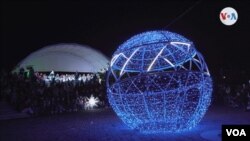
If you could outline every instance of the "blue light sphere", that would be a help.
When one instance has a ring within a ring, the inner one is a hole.
[[[110,64],[109,70],[107,76],[107,91],[109,101],[113,109],[123,122],[131,128],[145,133],[166,132],[180,132],[189,130],[197,125],[204,115],[210,105],[212,90],[212,80],[208,69],[203,57],[195,48],[194,44],[189,40],[178,34],[167,31],[149,31],[134,36],[119,46],[113,55]]]

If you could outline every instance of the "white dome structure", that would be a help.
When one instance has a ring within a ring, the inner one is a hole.
[[[20,67],[26,68],[27,66],[31,66],[33,67],[35,71],[42,72],[48,72],[52,70],[60,72],[100,72],[102,69],[107,68],[109,62],[106,56],[105,56],[101,53],[89,47],[90,46],[75,44],[55,44],[57,45],[53,45],[45,47],[32,53],[19,63],[14,71],[18,71]]]

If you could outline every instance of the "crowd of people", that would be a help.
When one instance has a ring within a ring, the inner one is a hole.
[[[11,74],[3,73],[1,80],[1,94],[0,99],[5,98],[15,109],[19,111],[28,113],[32,115],[56,114],[68,112],[75,112],[80,111],[86,109],[86,104],[89,97],[93,96],[99,99],[98,107],[103,107],[108,106],[108,103],[106,95],[106,90],[103,75],[105,74],[81,74],[77,75],[73,74],[57,74],[48,80],[45,76],[47,74],[38,73],[28,76],[21,72]],[[58,77],[70,78],[67,76],[74,77],[74,80],[66,79],[64,81],[58,80]],[[86,80],[79,80],[77,76],[86,76]]]
[[[221,69],[217,75],[215,74],[218,77],[214,77],[215,82],[214,85],[214,92],[213,96],[215,105],[216,104],[222,104],[227,106],[233,108],[241,109],[246,111],[250,111],[250,72],[246,70],[238,70],[231,68],[227,68],[225,69]]]
[[[97,78],[100,84],[102,81],[101,77],[100,77],[99,73],[94,74],[92,73],[93,74],[86,73],[88,74],[80,74],[77,72],[73,74],[67,74],[61,73],[63,74],[56,73],[52,70],[49,74],[48,76],[46,73],[35,73],[33,74],[37,77],[36,78],[46,81],[44,82],[51,82],[53,80],[58,83],[59,81],[60,83],[63,82],[72,81],[81,82],[81,80],[84,84],[85,83],[89,81],[95,77],[96,80]]]
[[[17,73],[11,73],[1,72],[1,91],[0,100],[4,99],[8,101],[16,110],[34,115],[39,115],[56,114],[68,112],[75,112],[90,109],[89,105],[87,104],[90,97],[93,97],[98,100],[97,107],[109,107],[106,91],[106,86],[104,81],[105,73],[95,73],[81,74],[77,72],[69,74],[57,73],[53,71],[49,73],[36,73],[31,68],[28,74],[21,70]],[[250,112],[250,81],[246,82],[242,84],[234,85],[217,81],[214,85],[213,98],[213,102],[223,104],[230,107],[244,109]]]
[[[230,107],[235,108],[245,109],[246,111],[250,111],[250,81],[248,82],[234,86],[223,83],[218,85],[217,90],[217,92],[215,96],[215,100],[218,102],[220,102]]]

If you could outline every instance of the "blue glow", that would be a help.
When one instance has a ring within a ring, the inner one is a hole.
[[[212,86],[212,80],[206,64],[202,56],[195,48],[192,42],[180,35],[166,31],[150,31],[135,36],[130,39],[121,45],[114,54],[111,61],[107,79],[107,88],[109,101],[116,114],[122,119],[125,124],[134,129],[149,133],[156,132],[179,132],[191,129],[198,124],[206,112],[211,100]]]

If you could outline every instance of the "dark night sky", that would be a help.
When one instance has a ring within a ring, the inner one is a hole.
[[[151,30],[158,30],[163,29],[176,32],[186,37],[194,42],[197,48],[205,57],[206,62],[212,71],[216,71],[221,67],[231,67],[241,69],[250,70],[249,39],[250,41],[250,1],[222,1],[218,2],[201,1],[192,9],[178,20],[166,28],[166,26],[187,9],[196,3],[196,1],[169,1],[147,2],[143,1],[135,2],[95,1],[76,1],[72,2],[66,1],[61,2],[59,1],[52,2],[48,1],[25,1],[21,2],[17,1],[1,2],[1,67],[8,69],[12,68],[20,61],[32,52],[47,45],[59,43],[76,43],[88,45],[99,50],[110,57],[117,47],[120,44],[132,36],[141,32]],[[219,19],[219,14],[222,9],[229,6],[234,8],[238,11],[239,18],[236,24],[228,27],[222,24]]]

